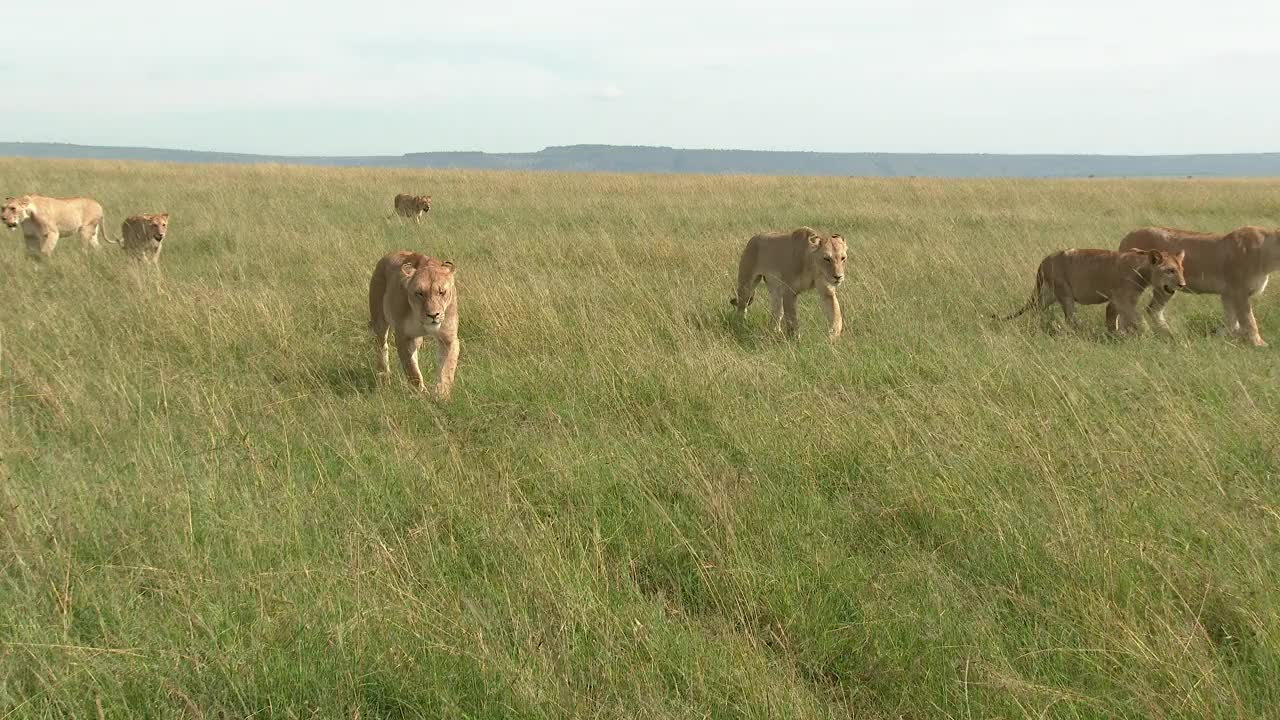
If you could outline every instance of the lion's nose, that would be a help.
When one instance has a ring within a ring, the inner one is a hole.
[[[843,279],[843,275],[835,275],[834,278],[835,282],[840,283]]]
[[[432,320],[436,320],[440,317],[440,313],[427,313],[427,316]]]

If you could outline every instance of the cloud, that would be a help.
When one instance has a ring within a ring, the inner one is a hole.
[[[595,100],[608,101],[616,100],[624,96],[624,92],[616,85],[611,83],[598,88],[591,94]]]

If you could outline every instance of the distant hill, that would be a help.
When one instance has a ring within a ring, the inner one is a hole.
[[[408,153],[400,156],[280,156],[126,147],[104,147],[54,143],[0,143],[0,156],[44,158],[108,159],[192,163],[277,163],[311,165],[404,168],[438,168],[602,172],[855,176],[995,177],[1271,177],[1280,176],[1280,153],[1137,156],[1099,155],[1047,155],[852,153],[684,149],[664,147],[593,145],[552,146],[533,153],[435,152]]]

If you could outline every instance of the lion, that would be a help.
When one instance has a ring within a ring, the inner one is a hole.
[[[431,211],[431,195],[411,195],[402,193],[396,195],[394,201],[395,213],[404,217],[412,217],[420,224],[422,215]]]
[[[125,252],[136,259],[158,263],[159,258],[167,232],[169,221],[169,213],[143,214],[130,216],[122,223],[120,244]]]
[[[817,289],[820,303],[828,320],[830,338],[841,335],[843,326],[841,308],[834,291],[844,279],[847,243],[838,233],[826,237],[809,227],[801,227],[789,233],[770,232],[754,235],[747,243],[739,262],[737,295],[728,302],[734,306],[739,317],[743,317],[748,306],[752,303],[755,288],[762,279],[769,286],[771,297],[771,322],[775,330],[784,331],[787,337],[795,337],[797,333],[796,300],[798,294],[811,289]]]
[[[1107,327],[1110,332],[1139,334],[1142,328],[1137,309],[1138,300],[1148,286],[1156,286],[1169,293],[1186,288],[1183,266],[1184,252],[1171,253],[1155,250],[1116,251],[1097,249],[1069,249],[1048,255],[1039,266],[1032,295],[1025,305],[1013,314],[1003,317],[991,316],[1000,320],[1010,320],[1022,315],[1034,307],[1045,310],[1055,301],[1060,304],[1067,322],[1074,328],[1079,328],[1074,306],[1107,303]]]
[[[1187,289],[1190,293],[1219,295],[1222,303],[1224,324],[1215,334],[1238,335],[1254,346],[1266,346],[1259,332],[1250,299],[1264,291],[1271,273],[1280,268],[1280,230],[1246,226],[1225,234],[1206,233],[1162,227],[1146,227],[1135,230],[1124,237],[1120,245],[1121,250],[1144,248],[1184,252]],[[1173,294],[1155,287],[1147,312],[1154,323],[1163,328],[1168,328],[1163,312]]]
[[[50,257],[60,237],[76,233],[93,251],[99,248],[99,234],[110,242],[105,229],[103,207],[97,202],[88,198],[54,198],[29,194],[14,198],[6,198],[0,212],[0,218],[7,227],[14,229],[21,225],[29,258],[40,260]]]
[[[401,364],[411,384],[421,390],[424,386],[417,360],[417,352],[425,336],[435,338],[437,346],[437,374],[436,391],[443,400],[449,398],[458,362],[461,342],[457,335],[459,317],[455,264],[405,250],[388,253],[376,265],[370,283],[369,300],[370,318],[369,327],[374,339],[377,371],[381,376],[389,372],[387,341],[388,329],[394,330],[396,346]]]

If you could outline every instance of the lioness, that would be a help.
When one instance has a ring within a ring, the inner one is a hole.
[[[11,230],[21,225],[29,257],[37,259],[46,259],[51,255],[60,237],[76,233],[95,251],[99,246],[98,237],[99,233],[108,240],[103,222],[103,209],[99,203],[89,198],[54,198],[37,195],[25,195],[15,198],[7,198],[0,210],[0,218]]]
[[[412,195],[400,193],[396,195],[394,201],[395,213],[405,217],[412,217],[420,224],[422,215],[430,211],[431,207],[431,195]]]
[[[143,214],[130,216],[122,223],[121,234],[123,250],[132,257],[157,263],[162,249],[162,243],[166,236],[169,219],[169,213]]]
[[[1224,327],[1218,330],[1217,334],[1240,335],[1254,346],[1264,346],[1251,306],[1250,298],[1264,291],[1271,272],[1280,269],[1280,230],[1246,226],[1225,234],[1205,233],[1161,227],[1146,227],[1131,232],[1121,242],[1120,249],[1146,248],[1185,252],[1185,268],[1188,292],[1219,295],[1223,306]],[[1156,287],[1146,312],[1157,325],[1168,328],[1163,312],[1172,295]]]
[[[789,233],[773,232],[757,234],[748,241],[739,261],[737,296],[729,300],[741,318],[752,301],[756,285],[762,280],[769,286],[771,297],[771,323],[775,329],[784,330],[787,337],[794,337],[797,331],[796,298],[799,293],[811,289],[817,289],[822,308],[829,322],[829,335],[834,338],[842,333],[842,312],[834,291],[844,278],[847,244],[843,237],[835,233],[827,237],[808,227],[801,227]]]
[[[417,360],[417,352],[425,335],[434,338],[437,344],[437,392],[443,399],[449,396],[457,366],[461,342],[457,335],[459,313],[455,283],[455,267],[452,262],[440,260],[402,249],[386,255],[376,265],[370,283],[369,299],[370,317],[369,327],[374,339],[377,369],[380,374],[388,373],[387,331],[393,329],[400,362],[411,383],[418,389],[423,389],[423,381]]]
[[[1098,249],[1070,249],[1048,255],[1039,266],[1031,298],[1017,312],[999,319],[1008,320],[1018,317],[1034,307],[1045,310],[1055,301],[1060,304],[1067,322],[1073,327],[1079,327],[1074,306],[1107,303],[1107,326],[1109,331],[1141,333],[1141,325],[1137,310],[1137,301],[1148,286],[1157,286],[1170,293],[1186,287],[1183,269],[1184,252],[1168,253],[1157,250],[1138,250],[1122,252]]]

